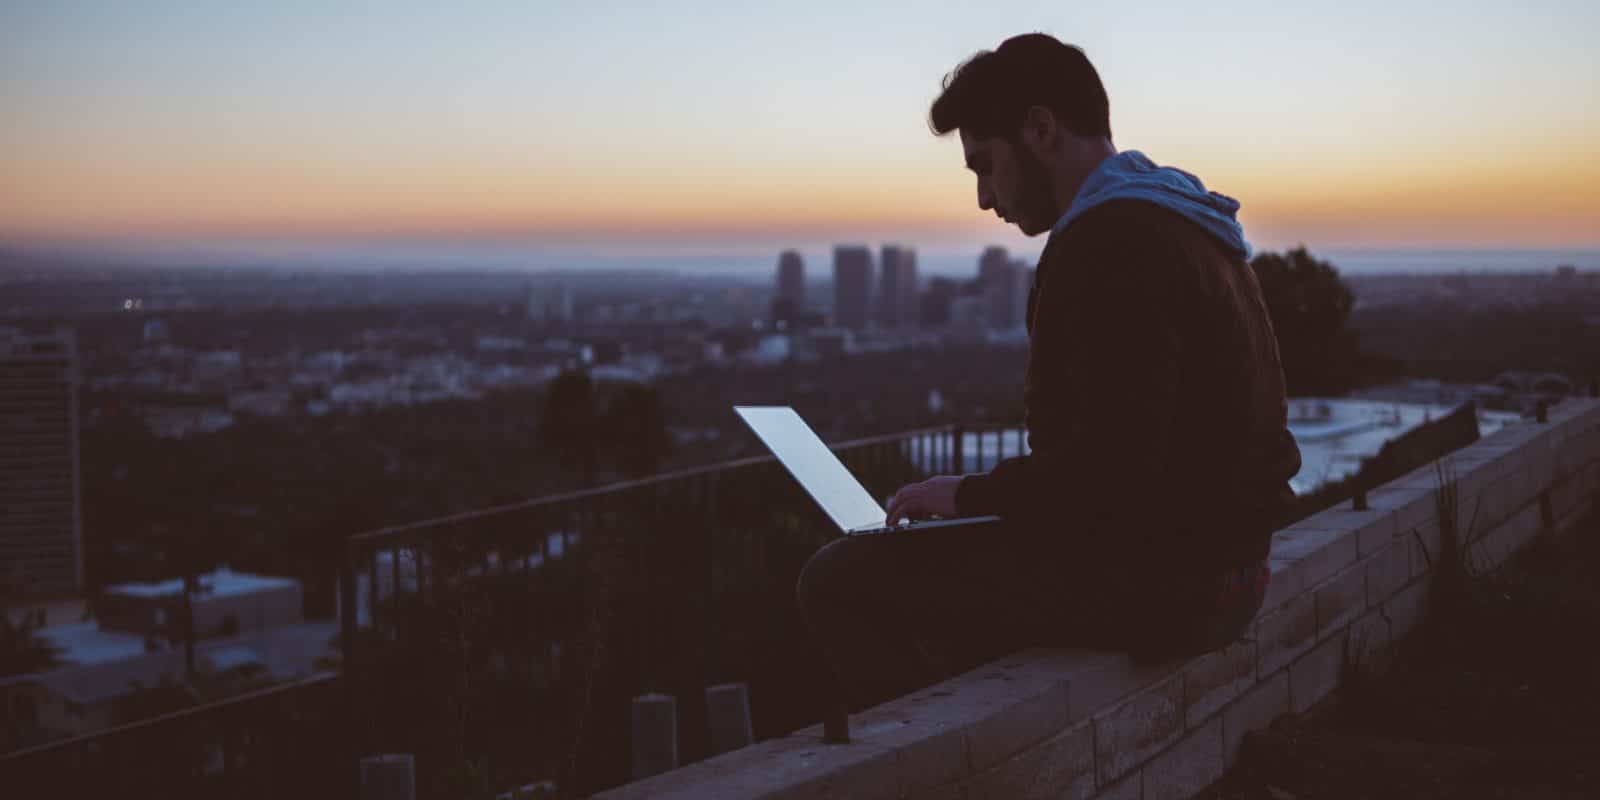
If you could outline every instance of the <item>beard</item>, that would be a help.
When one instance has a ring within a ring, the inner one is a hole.
[[[1019,192],[1020,206],[1016,209],[1020,228],[1025,235],[1033,236],[1051,229],[1064,210],[1057,208],[1052,184],[1047,171],[1041,161],[1037,158],[1020,142],[1013,142],[1013,148],[1018,162],[1020,179]]]

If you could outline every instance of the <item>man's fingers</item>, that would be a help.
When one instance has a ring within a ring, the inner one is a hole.
[[[901,517],[908,516],[912,506],[915,495],[915,484],[901,488],[891,499],[886,516],[885,525],[895,525]]]

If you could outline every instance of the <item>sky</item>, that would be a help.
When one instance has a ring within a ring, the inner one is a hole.
[[[966,57],[1017,33],[1040,30],[1084,48],[1108,89],[1115,145],[1197,174],[1209,188],[1238,198],[1247,235],[1258,248],[1600,248],[1600,47],[1600,3],[1351,1],[1328,5],[1274,2],[806,2],[394,2],[158,0],[0,0],[0,241],[32,243],[240,243],[283,247],[359,241],[403,249],[408,241],[517,242],[555,252],[761,252],[840,241],[902,241],[929,248],[1039,247],[976,206],[974,179],[962,167],[959,140],[929,133],[926,113],[945,73]]]

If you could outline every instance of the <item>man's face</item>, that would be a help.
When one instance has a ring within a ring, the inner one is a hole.
[[[961,129],[960,135],[967,167],[976,175],[978,204],[981,209],[992,210],[1002,219],[1017,226],[1028,237],[1050,230],[1059,217],[1049,177],[1042,163],[1019,142],[1000,137],[978,138]]]

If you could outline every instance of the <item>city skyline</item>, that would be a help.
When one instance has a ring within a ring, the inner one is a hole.
[[[1212,188],[1240,199],[1246,234],[1258,248],[1600,248],[1592,221],[1600,216],[1600,60],[1585,40],[1600,12],[1576,1],[1437,14],[1427,3],[1369,4],[1307,11],[1248,1],[1202,11],[1161,3],[1131,12],[1013,2],[996,9],[928,8],[913,16],[844,4],[802,11],[715,4],[589,4],[558,9],[487,3],[456,10],[391,9],[380,19],[353,5],[222,8],[188,1],[134,8],[85,1],[0,9],[7,125],[0,137],[0,243],[283,247],[308,242],[515,241],[600,255],[673,247],[720,253],[842,241],[907,242],[928,253],[998,244],[1024,254],[1040,246],[977,209],[956,141],[930,135],[924,118],[943,74],[963,59],[1016,33],[1041,29],[1084,48],[1108,86],[1116,145],[1196,173]]]

